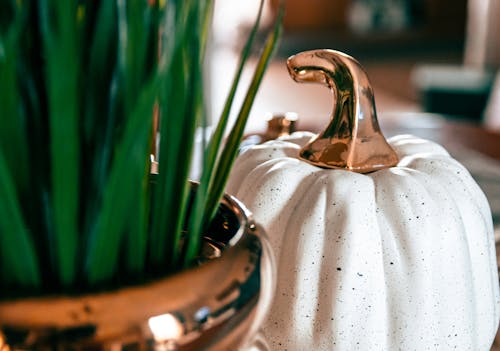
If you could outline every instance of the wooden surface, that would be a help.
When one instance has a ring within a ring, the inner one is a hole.
[[[476,124],[463,120],[459,120],[447,119],[439,115],[426,113],[414,112],[409,113],[392,113],[380,114],[379,119],[379,123],[386,137],[401,134],[411,134],[438,142],[446,148],[452,150],[457,147],[467,148],[494,159],[500,163],[500,131],[487,130]],[[325,127],[324,121],[313,120],[306,117],[301,117],[299,124],[300,129],[318,132]]]
[[[476,124],[462,120],[447,119],[438,115],[422,113],[411,113],[406,116],[403,114],[399,114],[400,119],[393,116],[388,116],[387,120],[382,119],[381,127],[388,133],[393,134],[410,133],[433,140],[445,146],[451,148],[458,146],[476,151],[484,155],[500,161],[500,131],[487,130]]]

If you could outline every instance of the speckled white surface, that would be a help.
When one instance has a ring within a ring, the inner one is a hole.
[[[466,169],[453,159],[437,144],[410,136],[399,136],[389,140],[400,157],[399,166],[365,175],[339,170],[324,170],[297,160],[299,147],[311,138],[312,133],[296,133],[287,140],[269,142],[255,147],[241,155],[236,162],[227,190],[245,203],[270,236],[278,264],[277,290],[274,303],[262,330],[272,350],[489,350],[497,329],[500,316],[500,299],[491,214],[485,197]]]

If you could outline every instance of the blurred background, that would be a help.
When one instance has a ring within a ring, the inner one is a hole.
[[[491,206],[500,241],[500,75],[497,70],[500,65],[500,0],[287,0],[283,34],[278,50],[264,78],[247,125],[247,134],[261,133],[266,130],[269,113],[296,112],[298,116],[297,128],[319,132],[328,125],[333,102],[331,91],[323,86],[312,84],[298,84],[289,77],[286,67],[286,57],[305,50],[327,48],[342,51],[356,58],[365,68],[373,86],[379,121],[386,138],[403,132],[440,142],[456,158],[466,166],[486,193]],[[214,21],[214,44],[209,50],[209,81],[207,91],[211,96],[209,110],[213,120],[217,119],[228,91],[238,58],[237,53],[243,44],[258,10],[259,0],[217,0]],[[272,24],[279,0],[270,0],[266,2],[261,39]],[[255,62],[251,62],[244,75],[243,84],[249,81]],[[236,100],[242,101],[243,88]]]
[[[450,153],[467,167],[487,195],[493,213],[497,236],[500,242],[500,72],[500,0],[287,0],[283,34],[276,54],[263,80],[247,125],[247,134],[266,132],[268,115],[274,113],[295,112],[298,116],[297,128],[320,132],[329,122],[333,101],[331,92],[323,86],[312,84],[298,84],[289,77],[286,66],[286,57],[305,50],[327,48],[342,51],[356,58],[365,68],[373,86],[379,122],[386,137],[406,133],[437,141],[446,147]],[[209,114],[214,122],[222,109],[234,72],[240,50],[256,17],[259,1],[216,0],[212,45],[209,49],[207,73],[209,77],[206,91],[210,96]],[[265,4],[261,41],[272,24],[279,0],[268,0]],[[248,84],[255,64],[255,59],[244,72],[243,85]],[[240,89],[235,106],[239,106],[245,89]],[[233,118],[239,111],[232,111]]]
[[[304,122],[323,124],[328,120],[332,102],[328,90],[318,86],[299,85],[290,80],[286,71],[285,61],[288,56],[304,50],[327,48],[342,51],[358,59],[366,69],[374,87],[379,115],[389,115],[399,112],[428,112],[439,113],[447,118],[466,119],[493,129],[500,129],[500,101],[500,87],[495,90],[496,70],[500,64],[500,25],[500,3],[496,0],[287,0],[283,35],[279,49],[265,79],[249,121],[248,131],[257,131],[265,128],[265,112],[295,111]],[[213,103],[210,110],[215,119],[221,109],[223,97],[228,88],[234,68],[238,43],[242,44],[255,17],[258,6],[258,0],[237,1],[217,0],[216,4],[214,32],[215,44],[212,48],[210,90]],[[263,30],[271,24],[279,0],[271,0],[266,3]]]

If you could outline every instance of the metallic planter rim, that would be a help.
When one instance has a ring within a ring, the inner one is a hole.
[[[274,261],[269,243],[261,227],[255,223],[247,209],[238,200],[226,194],[220,203],[233,213],[240,225],[234,234],[227,240],[221,257],[207,261],[200,265],[142,285],[126,287],[112,291],[74,296],[59,296],[37,297],[0,301],[0,350],[5,342],[10,343],[11,348],[31,348],[41,344],[56,343],[71,346],[77,345],[83,350],[86,346],[106,349],[121,342],[123,346],[134,344],[148,345],[168,342],[174,350],[194,350],[201,346],[208,350],[212,344],[216,347],[244,344],[256,332],[270,304],[274,290]],[[151,321],[167,318],[163,330],[156,330]],[[18,340],[9,341],[8,333],[14,330]]]

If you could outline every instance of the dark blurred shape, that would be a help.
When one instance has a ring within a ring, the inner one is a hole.
[[[285,30],[290,32],[341,29],[345,27],[347,23],[347,13],[351,0],[286,0],[286,11],[283,23]],[[271,6],[275,12],[279,5],[279,0],[271,0]]]
[[[363,61],[382,58],[431,56],[435,52],[463,52],[465,25],[467,9],[467,0],[286,0],[285,30],[281,46],[281,55],[285,57],[300,51],[322,48],[330,48],[345,52]],[[277,0],[273,0],[272,5],[276,7]]]
[[[491,71],[458,65],[422,65],[413,70],[412,79],[420,94],[423,109],[428,112],[443,114],[455,118],[466,118],[481,121],[482,117],[493,83],[494,75]]]
[[[298,120],[298,115],[293,112],[287,112],[283,113],[269,113],[267,116],[267,131],[263,134],[258,134],[250,135],[243,140],[240,146],[240,153],[244,152],[249,148],[255,145],[263,143],[267,141],[290,135],[296,131],[296,124]]]
[[[277,113],[271,114],[267,116],[267,125],[268,125],[265,137],[268,140],[275,139],[280,137],[289,135],[296,131],[296,124],[298,117],[296,113],[290,112],[284,113]]]
[[[491,115],[495,103],[495,94],[491,95],[496,71],[500,66],[500,53],[498,16],[500,15],[500,3],[496,0],[469,0],[467,6],[467,18],[464,55],[464,63],[456,66],[446,65],[422,65],[413,71],[414,82],[421,95],[424,111],[439,113],[449,116],[458,117],[465,117],[480,122],[484,121],[490,123],[500,118]],[[484,117],[486,111],[488,116]]]

